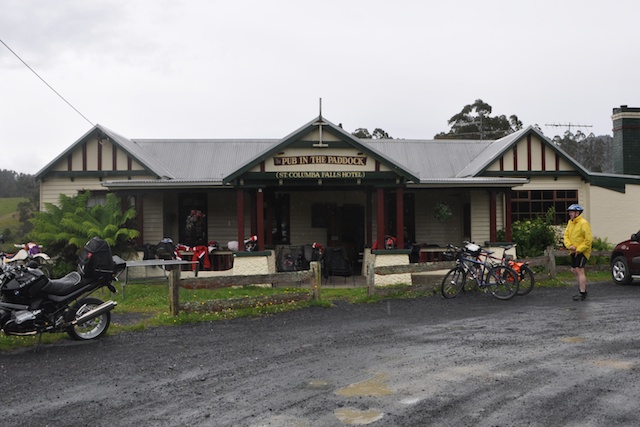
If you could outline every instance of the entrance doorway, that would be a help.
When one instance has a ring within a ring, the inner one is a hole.
[[[332,211],[329,216],[330,221],[328,229],[327,244],[330,247],[343,247],[348,255],[352,268],[353,274],[359,274],[361,255],[364,250],[364,244],[365,236],[364,232],[365,224],[365,210],[362,205],[354,204],[346,204],[340,206],[334,205],[330,207]]]
[[[181,193],[179,196],[179,209],[178,213],[179,229],[179,242],[190,246],[203,245],[207,244],[207,193]]]

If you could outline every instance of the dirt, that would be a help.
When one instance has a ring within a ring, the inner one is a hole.
[[[159,328],[108,336],[95,342],[62,341],[41,347],[0,353],[0,418],[5,426],[335,426],[356,425],[389,426],[598,426],[639,424],[640,368],[640,285],[618,286],[608,283],[591,283],[587,302],[573,302],[574,288],[534,289],[531,294],[503,302],[481,293],[463,294],[452,300],[433,297],[355,305],[340,303],[331,308],[316,307],[272,316]],[[119,321],[116,307],[114,321]]]

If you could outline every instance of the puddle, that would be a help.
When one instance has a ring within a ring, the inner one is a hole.
[[[591,362],[597,366],[615,368],[613,369],[628,370],[634,368],[634,363],[617,360],[595,360]]]
[[[562,341],[568,343],[581,343],[586,341],[586,339],[581,337],[564,337],[559,339]]]
[[[359,410],[352,408],[341,408],[334,411],[336,418],[340,421],[345,424],[352,425],[364,425],[372,423],[377,421],[383,418],[383,413],[377,410],[371,409],[365,411]]]
[[[416,397],[409,397],[411,398],[406,398],[401,400],[400,403],[407,405],[413,405],[418,403],[423,399]]]
[[[326,381],[314,380],[310,380],[307,384],[308,387],[312,389],[326,389],[330,388],[330,384]]]
[[[336,394],[343,396],[384,396],[392,394],[393,392],[386,384],[387,376],[383,374],[378,374],[374,378],[357,383],[352,384],[346,387],[337,390]]]

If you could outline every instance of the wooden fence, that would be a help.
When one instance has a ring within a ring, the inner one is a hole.
[[[169,276],[169,293],[170,313],[173,315],[178,315],[180,310],[179,293],[179,287],[188,287],[192,289],[214,289],[222,287],[226,287],[252,285],[263,283],[277,284],[280,283],[291,283],[308,281],[311,289],[311,296],[312,300],[321,300],[320,289],[322,281],[319,262],[310,262],[310,270],[269,274],[245,275],[234,275],[216,276],[204,278],[179,279],[180,271],[176,269],[172,270]]]
[[[424,263],[420,263],[391,266],[377,267],[367,272],[366,280],[369,296],[375,295],[375,274],[382,275],[409,273],[415,273],[451,269],[454,265],[453,261],[446,262]],[[528,258],[521,260],[528,262],[530,266],[540,266],[544,267],[547,276],[553,278],[557,278],[556,257],[568,257],[568,252],[565,250],[558,250],[552,247],[547,247],[544,256]],[[592,251],[591,257],[610,257],[613,251]]]
[[[179,270],[174,269],[169,276],[169,289],[170,311],[171,315],[178,315],[180,310],[179,293],[179,287],[189,287],[193,289],[213,289],[223,287],[251,285],[262,283],[276,284],[281,283],[299,283],[308,281],[312,292],[312,300],[321,300],[321,286],[322,280],[320,264],[316,262],[311,262],[310,270],[269,274],[249,275],[234,275],[216,276],[204,278],[179,279]],[[453,261],[418,263],[390,266],[381,266],[369,269],[366,274],[366,284],[369,296],[375,295],[375,274],[382,275],[409,273],[417,273],[451,269],[454,265]],[[532,266],[543,266],[546,274],[550,277],[555,278],[557,273],[556,264],[556,256],[568,256],[567,250],[559,250],[549,247],[543,256],[524,259]],[[610,257],[612,251],[594,251],[591,256]]]

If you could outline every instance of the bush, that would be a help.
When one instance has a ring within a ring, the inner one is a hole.
[[[549,246],[555,247],[556,236],[553,226],[553,220],[555,213],[555,209],[551,208],[544,217],[537,217],[532,220],[515,221],[512,225],[512,234],[513,240],[517,245],[518,257],[531,257],[542,256],[546,248]]]

